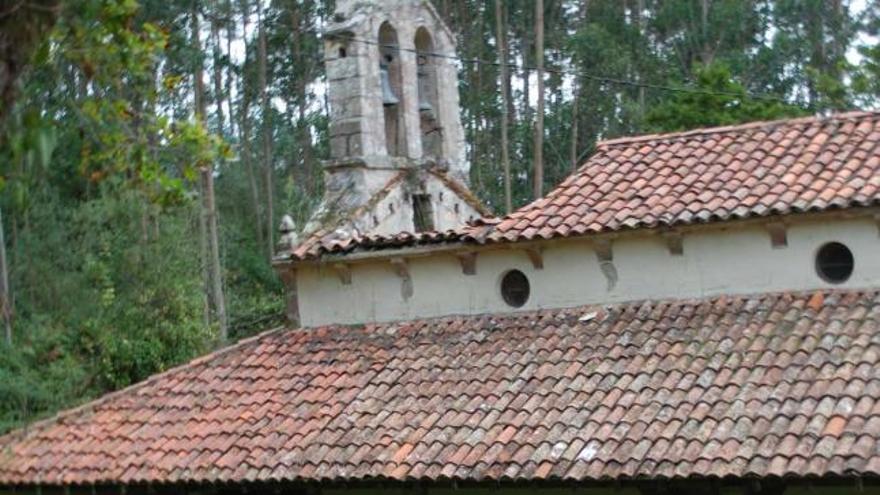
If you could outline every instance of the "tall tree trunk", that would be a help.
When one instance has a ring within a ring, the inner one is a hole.
[[[264,245],[262,210],[259,191],[258,176],[251,151],[250,133],[251,127],[249,120],[251,99],[248,95],[248,88],[246,84],[246,80],[242,79],[239,84],[241,106],[239,114],[240,156],[246,167],[251,194],[253,212],[255,221],[254,226],[258,249],[262,249]],[[249,23],[249,5],[248,0],[241,0],[242,18],[242,42],[246,44],[246,39]]]
[[[61,0],[35,0],[33,1],[3,1],[0,10],[3,14],[0,18],[0,129],[2,129],[4,122],[16,99],[18,78],[24,71],[34,51],[47,36],[54,25],[61,10],[62,4]]]
[[[254,226],[257,239],[257,245],[261,247],[264,245],[263,226],[261,211],[261,206],[257,175],[254,165],[254,161],[250,152],[250,127],[247,120],[247,116],[250,108],[250,101],[245,97],[241,111],[241,120],[239,124],[240,136],[240,152],[241,160],[245,165],[247,172],[251,195],[252,203],[252,207],[255,218]]]
[[[701,0],[701,35],[702,39],[701,50],[701,61],[704,66],[707,66],[711,64],[714,58],[714,49],[709,38],[709,13],[711,6],[711,0]]]
[[[213,305],[214,316],[218,324],[220,344],[226,343],[228,339],[228,324],[223,291],[219,249],[219,241],[217,215],[214,195],[213,176],[211,168],[203,166],[200,170],[200,182],[202,193],[202,211],[205,218],[203,222],[207,230],[207,241],[209,258],[208,263],[210,278],[210,288]]]
[[[523,101],[522,120],[527,123],[531,122],[532,114],[530,104],[530,90],[531,84],[530,82],[531,70],[529,70],[529,54],[531,50],[531,45],[528,32],[529,30],[524,28],[521,34],[520,41],[520,47],[522,54],[522,63],[523,69],[521,72],[521,76],[523,91],[522,97]]]
[[[505,87],[504,89],[507,93],[508,106],[507,111],[509,127],[510,126],[514,125],[517,113],[516,112],[512,89],[512,85],[513,71],[508,67],[506,72],[506,76],[503,80]],[[509,38],[510,22],[510,7],[506,8],[503,8],[503,20],[502,25],[504,28],[505,52],[505,61],[509,63],[510,55],[510,42]]]
[[[309,194],[312,190],[314,174],[312,159],[311,133],[308,125],[306,112],[308,104],[307,83],[312,70],[311,62],[304,62],[304,66],[298,75],[297,87],[298,105],[298,112],[297,131],[301,160],[302,172],[301,177],[305,178],[304,190]],[[302,13],[296,2],[291,9],[290,17],[294,59],[306,61],[303,55],[302,25]]]
[[[205,106],[203,72],[203,62],[200,54],[196,59],[193,75],[194,109],[197,120],[204,123],[205,113]],[[200,38],[199,5],[199,0],[192,1],[191,22],[191,40],[192,46],[196,53],[201,54],[202,50]]]
[[[236,122],[233,99],[232,100],[233,86],[235,82],[232,57],[232,47],[236,32],[236,27],[235,18],[232,0],[227,0],[226,9],[228,17],[226,20],[226,41],[227,69],[225,91],[225,97],[229,113],[230,127],[230,136],[237,136],[236,127]]]
[[[208,229],[205,212],[201,210],[199,218],[199,229],[201,264],[203,279],[203,319],[206,326],[210,325],[212,320],[211,313],[212,304],[211,279],[209,264],[209,252]],[[205,113],[203,70],[203,65],[201,57],[197,57],[193,71],[193,80],[194,112],[196,121],[203,125]],[[193,0],[191,14],[191,41],[193,50],[197,53],[201,53],[199,13],[199,0]],[[200,181],[200,193],[203,197],[205,192]]]
[[[12,299],[11,292],[8,281],[8,272],[6,248],[4,234],[4,228],[2,218],[2,211],[0,211],[0,317],[3,321],[5,341],[8,345],[12,345]]]
[[[637,0],[636,5],[636,22],[639,32],[639,34],[642,38],[643,42],[647,42],[647,38],[643,13],[645,8],[644,0]],[[646,88],[640,85],[638,88],[638,98],[639,118],[642,119],[646,111]],[[639,83],[643,82],[643,64],[641,63],[641,55],[636,58],[637,65],[636,70],[636,79]]]
[[[216,105],[216,116],[218,120],[218,129],[221,136],[225,131],[223,101],[223,79],[221,61],[220,22],[219,13],[215,11],[211,21],[211,33],[213,62],[212,65],[213,72],[214,94],[213,100]]]
[[[497,43],[500,74],[500,83],[502,95],[501,136],[501,151],[504,179],[505,211],[508,215],[512,210],[512,202],[511,179],[508,136],[509,114],[509,102],[510,98],[507,85],[508,77],[508,62],[504,18],[501,0],[495,0],[496,38]]]
[[[267,46],[266,37],[262,15],[262,6],[258,6],[258,52],[259,88],[261,101],[263,158],[264,164],[264,177],[266,193],[265,199],[266,225],[266,251],[270,262],[274,255],[274,222],[273,163],[271,137],[272,125],[270,118],[269,100],[267,90]]]
[[[544,107],[545,101],[544,86],[544,0],[535,0],[535,47],[537,86],[537,103],[535,125],[534,161],[533,182],[533,195],[535,199],[540,198],[543,194],[544,167],[543,160]]]
[[[572,172],[576,171],[578,166],[579,152],[579,126],[578,117],[580,93],[580,88],[577,80],[575,80],[573,90],[572,113],[571,134],[570,163]]]

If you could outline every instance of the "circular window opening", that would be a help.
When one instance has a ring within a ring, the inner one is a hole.
[[[511,270],[504,275],[501,282],[501,293],[504,300],[509,306],[518,308],[523,306],[528,300],[530,293],[530,285],[528,279],[525,274],[518,270]]]
[[[832,283],[842,283],[849,279],[854,269],[854,258],[850,249],[843,244],[838,242],[831,242],[822,246],[818,251],[816,257],[816,269],[820,277],[827,282]]]

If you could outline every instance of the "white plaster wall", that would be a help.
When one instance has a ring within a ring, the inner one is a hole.
[[[388,261],[374,261],[351,264],[351,285],[343,285],[333,268],[312,266],[301,267],[297,272],[302,323],[306,326],[334,323],[357,323],[399,320],[447,315],[514,311],[500,299],[499,280],[507,270],[517,268],[530,278],[532,296],[522,310],[562,307],[646,299],[696,297],[726,293],[733,294],[832,287],[877,287],[880,281],[880,239],[876,222],[866,219],[808,221],[789,226],[787,248],[772,249],[769,234],[759,225],[721,230],[712,228],[685,234],[683,256],[671,256],[661,237],[649,234],[622,237],[613,242],[613,257],[618,276],[617,284],[609,291],[591,243],[587,241],[546,243],[544,254],[544,268],[536,271],[523,250],[483,250],[477,255],[477,275],[464,275],[457,259],[447,252],[407,260],[413,287],[413,295],[405,300],[401,290],[402,280]],[[844,242],[855,256],[855,269],[850,281],[834,286],[822,280],[815,272],[814,255],[819,246],[830,241]]]

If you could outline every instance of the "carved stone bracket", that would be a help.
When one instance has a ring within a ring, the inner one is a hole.
[[[543,252],[543,248],[533,247],[531,248],[525,248],[524,250],[529,258],[531,262],[534,269],[539,270],[544,269]]]
[[[404,258],[396,257],[389,260],[396,274],[401,280],[401,295],[404,300],[408,300],[412,297],[414,290],[408,263]]]
[[[673,256],[683,256],[683,236],[681,232],[677,231],[671,231],[663,233],[663,234],[669,253]]]
[[[780,249],[788,246],[787,237],[787,229],[785,224],[781,222],[773,222],[767,224],[766,227],[771,239],[771,244],[774,249]]]
[[[477,252],[466,252],[464,253],[457,253],[456,256],[459,261],[461,265],[462,271],[464,275],[476,275],[476,266]]]
[[[335,272],[343,285],[351,285],[351,269],[349,264],[343,263],[337,263],[331,266]]]
[[[611,291],[615,286],[618,280],[618,276],[616,268],[613,263],[613,254],[610,240],[606,239],[598,239],[594,241],[594,247],[600,268],[607,281],[607,291]]]

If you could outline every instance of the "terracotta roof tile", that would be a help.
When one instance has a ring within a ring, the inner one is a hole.
[[[599,316],[585,322],[578,317],[598,309],[591,307],[502,315],[484,315],[358,326],[273,331],[152,378],[142,383],[0,439],[0,485],[23,484],[160,483],[389,478],[433,480],[592,479],[723,476],[805,476],[847,473],[880,476],[880,290],[872,290],[629,303],[601,308]]]
[[[859,112],[824,118],[807,118],[692,131],[681,133],[620,139],[599,143],[596,153],[571,177],[539,203],[528,205],[511,215],[537,222],[544,215],[549,225],[568,224],[590,225],[593,232],[718,220],[741,217],[821,210],[830,207],[862,206],[880,201],[877,191],[842,166],[845,160],[852,169],[872,180],[880,176],[876,154],[877,139],[865,148],[865,142],[880,135],[880,114]],[[489,240],[515,240],[532,225],[520,222],[514,225],[498,224],[488,236]],[[861,146],[872,154],[851,159],[851,151]],[[561,210],[549,213],[543,207],[544,201],[560,206]],[[598,198],[587,194],[597,182],[603,194]],[[585,213],[573,214],[565,206],[585,206]],[[663,206],[662,210],[647,208],[658,204]],[[563,219],[549,222],[560,215]],[[559,236],[571,234],[556,232]]]
[[[296,249],[291,256],[297,259],[356,249],[377,249],[429,243],[456,242],[512,242],[540,238],[562,237],[626,229],[647,228],[824,210],[832,207],[845,208],[880,204],[880,112],[853,112],[824,117],[813,117],[689,131],[680,133],[623,138],[598,143],[597,150],[580,169],[545,196],[501,219],[483,218],[472,225],[450,232],[358,237],[337,242],[325,232]]]

